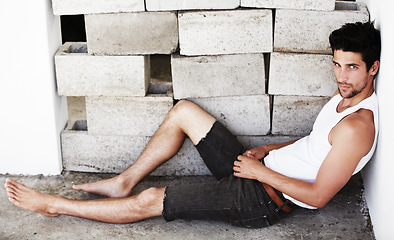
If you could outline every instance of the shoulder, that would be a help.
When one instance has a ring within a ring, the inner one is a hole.
[[[359,109],[359,110],[347,116],[340,121],[332,130],[330,134],[331,144],[333,147],[337,144],[343,144],[352,145],[362,151],[368,153],[373,144],[375,136],[375,129],[373,111],[366,109]]]
[[[339,127],[355,131],[356,132],[363,132],[363,130],[367,130],[369,129],[373,130],[375,129],[374,124],[374,116],[372,111],[368,109],[361,108],[355,112],[350,114],[342,119],[338,124]]]

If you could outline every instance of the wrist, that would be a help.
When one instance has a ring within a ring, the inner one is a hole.
[[[260,148],[261,151],[264,155],[265,156],[268,154],[270,150],[267,148],[267,145],[265,145],[261,146],[261,150]]]

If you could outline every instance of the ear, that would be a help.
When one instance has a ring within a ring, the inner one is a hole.
[[[369,71],[370,74],[374,76],[375,75],[377,74],[380,66],[380,61],[376,60],[371,67]]]

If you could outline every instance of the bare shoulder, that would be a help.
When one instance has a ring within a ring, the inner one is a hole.
[[[342,144],[347,143],[348,147],[351,148],[355,147],[360,151],[366,154],[368,153],[373,144],[375,136],[375,129],[373,111],[366,109],[361,109],[347,116],[338,123],[331,131],[330,136],[332,146],[338,144]]]
[[[355,133],[359,132],[361,134],[369,130],[373,132],[372,136],[374,136],[375,127],[374,122],[374,118],[373,113],[371,110],[365,109],[359,109],[359,110],[347,116],[338,123],[339,128],[344,128],[355,131]]]

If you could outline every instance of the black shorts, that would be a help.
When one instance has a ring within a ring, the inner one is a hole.
[[[165,192],[163,216],[167,221],[178,219],[211,220],[217,220],[224,221],[236,226],[257,228],[266,227],[272,225],[289,214],[277,209],[279,207],[273,202],[264,189],[261,183],[255,180],[245,179],[233,176],[233,165],[236,160],[238,155],[242,155],[246,150],[228,130],[220,122],[215,122],[209,133],[195,146],[211,172],[219,180],[210,182],[188,185],[183,185],[167,187]]]

